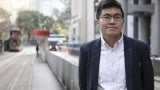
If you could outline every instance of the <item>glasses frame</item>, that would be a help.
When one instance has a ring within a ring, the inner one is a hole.
[[[104,15],[99,18],[102,18],[103,21],[110,22],[113,17],[113,19],[116,23],[117,22],[121,22],[123,18],[123,16],[119,14],[113,15],[112,15],[106,14],[108,15]]]

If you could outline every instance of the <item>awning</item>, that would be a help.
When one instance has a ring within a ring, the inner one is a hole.
[[[44,37],[42,36],[47,37],[49,36],[49,30],[33,30],[32,32],[32,36],[36,37],[37,36],[41,36]]]

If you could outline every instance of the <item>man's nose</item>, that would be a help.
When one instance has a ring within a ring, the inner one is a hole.
[[[115,22],[115,21],[113,17],[111,17],[109,22]]]
[[[113,17],[112,16],[109,22],[109,24],[113,24],[111,25],[115,24],[115,21]]]

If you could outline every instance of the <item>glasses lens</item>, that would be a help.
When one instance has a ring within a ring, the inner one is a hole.
[[[116,15],[112,16],[110,15],[106,15],[101,17],[103,20],[104,21],[105,21],[109,22],[113,16],[114,21],[116,22],[120,22],[122,18],[122,16],[120,15]]]
[[[115,15],[114,17],[113,15],[114,21],[118,22],[121,21],[122,17],[121,15]]]

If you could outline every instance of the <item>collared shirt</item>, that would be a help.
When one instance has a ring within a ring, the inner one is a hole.
[[[116,42],[113,48],[108,45],[104,40],[102,36],[101,37],[101,50],[99,68],[98,85],[97,90],[127,90],[126,85],[126,80],[125,69],[124,52],[123,33],[119,41]]]

